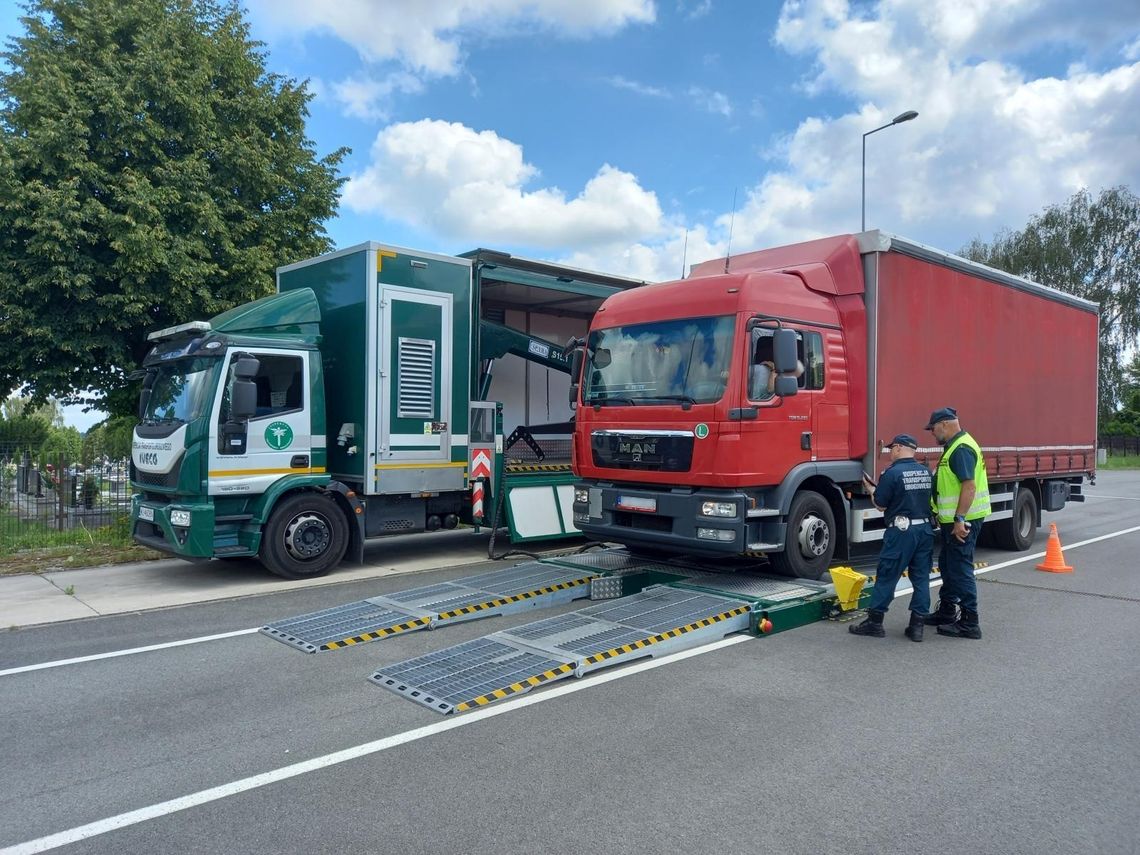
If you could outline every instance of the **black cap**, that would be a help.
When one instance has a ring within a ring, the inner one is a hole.
[[[938,422],[949,420],[956,420],[958,417],[955,409],[950,407],[944,407],[933,412],[925,429],[929,430]]]
[[[918,444],[914,437],[908,434],[898,434],[888,443],[888,447],[896,444],[908,447],[912,449],[917,449]]]

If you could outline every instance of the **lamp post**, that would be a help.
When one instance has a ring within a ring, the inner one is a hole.
[[[861,231],[866,231],[866,213],[865,215],[866,185],[865,177],[866,169],[866,138],[872,134],[894,125],[912,120],[918,116],[917,112],[913,110],[909,110],[896,116],[891,122],[874,129],[863,134],[862,139],[862,210]]]

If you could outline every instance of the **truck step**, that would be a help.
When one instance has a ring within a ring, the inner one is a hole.
[[[285,619],[261,627],[261,633],[307,653],[339,649],[407,632],[532,609],[549,607],[589,596],[591,580],[597,573],[579,567],[526,561],[508,568],[444,583],[414,588]]]
[[[748,628],[752,603],[736,598],[666,586],[655,586],[619,600],[608,601],[568,614],[548,618],[378,669],[369,678],[372,682],[442,714],[464,712],[572,675],[577,676],[637,658],[662,655],[711,641]]]

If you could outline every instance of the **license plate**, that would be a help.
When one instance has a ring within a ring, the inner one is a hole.
[[[140,520],[149,521],[153,522],[154,518],[154,509],[147,506],[140,506],[138,515]]]
[[[624,510],[629,510],[652,513],[656,511],[656,500],[652,498],[625,496],[618,495],[616,503],[616,508]]]

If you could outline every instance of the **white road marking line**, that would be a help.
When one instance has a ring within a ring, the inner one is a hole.
[[[26,855],[46,851],[210,802],[215,801],[412,742],[559,697],[739,643],[753,640],[752,636],[731,636],[709,644],[663,657],[631,664],[613,672],[596,674],[571,683],[551,687],[536,695],[529,694],[464,714],[458,717],[267,772],[80,826],[0,850],[0,855]],[[1140,531],[1140,525],[1078,542],[1064,548],[1072,549]],[[975,571],[975,575],[1030,561],[1046,555],[1042,552],[987,566]],[[230,635],[238,635],[257,631],[245,630]],[[940,579],[932,581],[932,587],[942,584]],[[196,638],[184,643],[195,643]]]
[[[1107,499],[1118,499],[1140,501],[1140,497],[1130,496],[1123,496],[1104,494],[1084,494],[1086,498]]]
[[[572,683],[553,686],[539,694],[522,696],[436,723],[305,761],[80,826],[0,850],[0,855],[24,855],[46,851],[201,805],[370,755],[546,701],[732,645],[753,640],[751,635],[728,637],[701,647],[631,664],[614,672],[588,676]]]
[[[258,632],[258,628],[254,628],[146,646],[41,663],[0,670],[0,677],[22,673],[124,656],[182,646],[224,639],[251,634]]]

